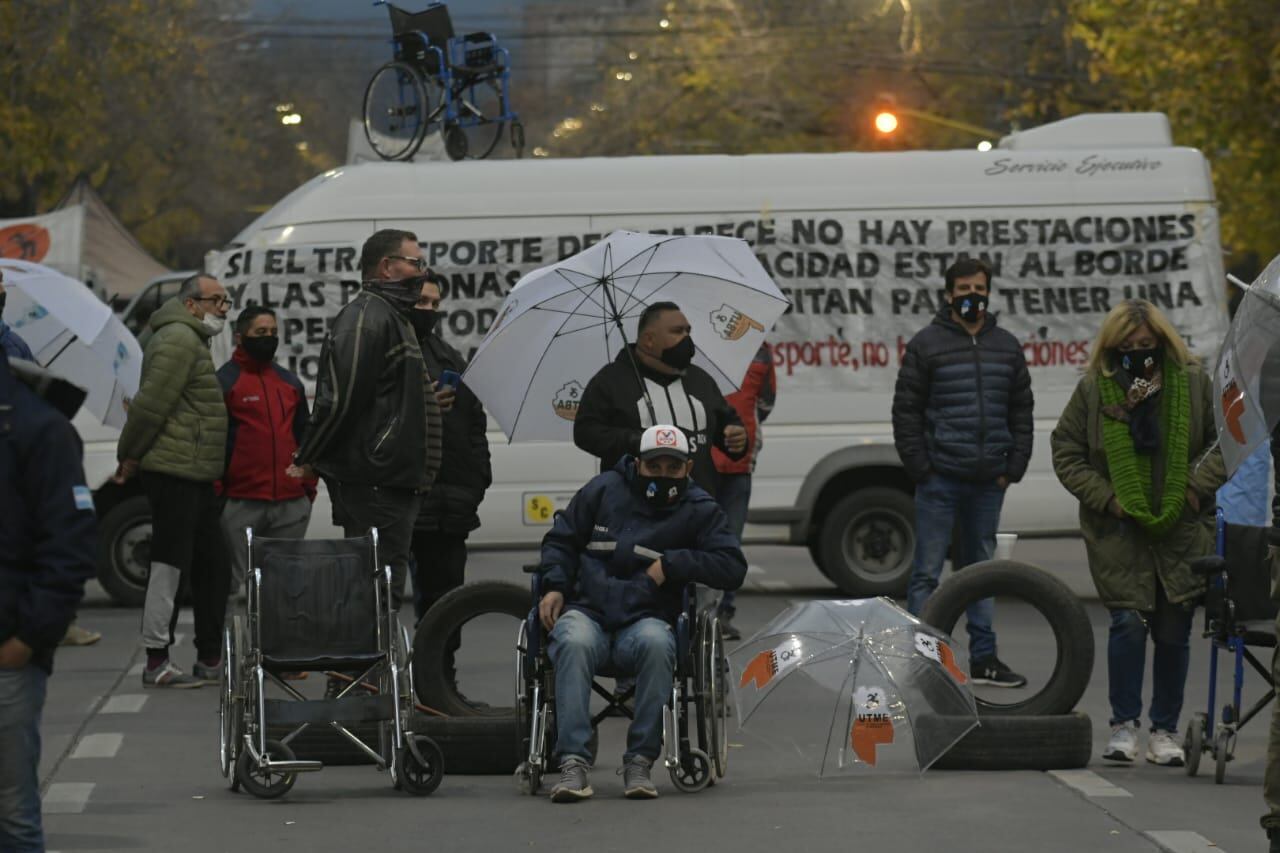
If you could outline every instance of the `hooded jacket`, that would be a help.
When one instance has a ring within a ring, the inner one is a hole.
[[[385,298],[366,288],[338,313],[322,347],[313,409],[305,438],[295,457],[298,464],[312,464],[321,475],[342,483],[425,492],[432,486],[441,463],[442,421],[414,331],[408,319]]]
[[[672,424],[679,427],[688,438],[694,461],[693,480],[711,495],[716,493],[718,477],[711,455],[712,445],[721,449],[729,459],[742,459],[747,451],[729,453],[724,445],[723,431],[728,424],[742,425],[740,417],[725,399],[712,377],[699,367],[692,365],[676,376],[649,369],[634,354],[634,344],[619,352],[614,361],[599,370],[584,390],[574,421],[574,441],[577,447],[599,458],[602,472],[610,471],[623,456],[638,454],[643,430],[656,424]],[[636,372],[645,383],[655,410],[650,414]]]
[[[730,459],[717,447],[712,448],[712,458],[719,474],[751,474],[754,470],[758,448],[762,446],[760,438],[760,427],[771,413],[776,402],[777,382],[771,347],[767,343],[763,343],[750,364],[746,375],[739,390],[727,396],[726,400],[738,414],[747,432],[747,452],[739,459]]]
[[[96,522],[92,499],[81,464],[81,444],[68,419],[12,373],[7,356],[0,349],[0,644],[15,636],[34,650],[31,662],[49,672],[52,668],[53,653],[74,617],[87,580],[96,574]]]
[[[287,501],[302,497],[315,498],[315,484],[285,475],[305,432],[308,419],[308,409],[304,388],[296,375],[274,363],[262,363],[250,357],[242,347],[237,347],[231,359],[217,371],[229,418],[225,473],[220,484],[220,494],[234,500]]]
[[[227,414],[208,344],[213,333],[186,309],[182,300],[174,296],[151,316],[150,325],[154,331],[144,353],[139,391],[130,402],[127,419],[116,448],[119,460],[140,459],[140,469],[210,484],[222,475],[225,463]]]
[[[896,383],[892,412],[895,445],[908,475],[918,484],[935,472],[967,482],[990,482],[1004,475],[1012,483],[1022,480],[1030,460],[1034,433],[1032,385],[1021,345],[1011,333],[996,327],[996,318],[989,312],[981,329],[972,336],[952,317],[949,304],[908,343]]]
[[[646,616],[673,621],[681,608],[683,587],[690,581],[723,590],[737,590],[746,578],[747,564],[738,542],[716,500],[694,483],[673,508],[654,509],[632,491],[637,469],[633,458],[620,459],[613,470],[597,475],[577,493],[565,510],[557,513],[552,529],[545,535],[540,552],[544,592],[558,591],[564,594],[567,608],[581,610],[607,630],[617,630]],[[659,587],[646,573],[649,566],[660,558],[666,581]]]
[[[453,407],[443,414],[443,456],[439,472],[430,492],[423,498],[415,529],[427,531],[437,531],[453,535],[462,535],[480,527],[478,509],[493,478],[487,434],[487,417],[480,401],[465,384],[459,384]],[[433,332],[419,339],[425,364],[431,377],[439,377],[444,370],[462,372],[467,364],[458,351]]]

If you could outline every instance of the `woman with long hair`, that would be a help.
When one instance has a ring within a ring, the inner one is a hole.
[[[1155,643],[1147,761],[1160,765],[1181,766],[1186,760],[1176,734],[1189,662],[1189,640],[1194,606],[1205,590],[1205,580],[1191,572],[1190,561],[1214,551],[1213,498],[1225,477],[1212,410],[1212,382],[1163,313],[1146,300],[1132,299],[1120,303],[1107,315],[1091,351],[1086,370],[1051,437],[1054,470],[1062,483],[1080,502],[1079,519],[1094,583],[1111,616],[1108,657],[1112,733],[1103,758],[1126,763],[1136,760],[1148,634]]]

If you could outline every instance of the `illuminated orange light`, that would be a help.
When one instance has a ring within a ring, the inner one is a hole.
[[[877,130],[883,134],[889,134],[894,132],[898,127],[899,123],[896,115],[891,112],[885,111],[881,111],[875,116],[874,123]]]

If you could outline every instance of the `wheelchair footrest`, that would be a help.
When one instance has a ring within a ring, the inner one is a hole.
[[[270,761],[267,769],[283,772],[317,772],[324,768],[323,762],[311,760],[289,760],[285,761]]]
[[[394,719],[396,710],[392,696],[374,695],[302,701],[270,699],[265,702],[267,723],[293,725],[305,723],[326,723],[331,722],[352,723],[384,721]]]

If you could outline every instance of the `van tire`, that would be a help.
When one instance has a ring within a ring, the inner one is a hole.
[[[117,605],[128,607],[141,607],[145,603],[151,536],[151,510],[147,497],[137,494],[114,504],[103,517],[99,525],[98,550],[98,578],[107,593]]]
[[[416,692],[421,703],[446,715],[457,717],[482,716],[510,716],[516,713],[513,707],[491,707],[479,708],[466,701],[445,676],[444,663],[447,640],[451,634],[473,618],[490,613],[507,614],[518,622],[526,618],[532,606],[530,588],[502,581],[482,581],[465,584],[448,592],[429,608],[417,625],[413,641],[413,670]],[[517,624],[512,624],[510,655],[514,659]]]
[[[511,775],[522,759],[521,731],[518,719],[513,716],[469,717],[444,717],[415,713],[412,720],[414,735],[426,735],[436,742],[443,752],[446,771],[451,774],[474,775]],[[288,744],[300,760],[320,760],[327,766],[357,766],[374,764],[372,759],[328,725],[310,725]],[[377,750],[379,722],[346,724],[353,733]],[[267,737],[278,739],[288,734],[295,726],[284,724],[270,724]]]
[[[969,732],[930,767],[935,770],[1034,770],[1041,771],[1084,768],[1088,764],[1092,751],[1092,725],[1089,716],[1081,711],[1062,715],[1030,716],[979,716],[980,725]],[[922,728],[928,725],[929,719],[923,716],[919,722]]]
[[[1019,599],[1032,605],[1050,624],[1057,646],[1057,656],[1052,675],[1040,692],[1020,702],[1007,704],[990,704],[975,696],[979,712],[984,715],[1052,716],[1069,714],[1083,695],[1092,674],[1095,650],[1093,631],[1087,611],[1069,587],[1049,572],[1029,564],[1007,560],[992,560],[968,566],[952,574],[929,598],[921,615],[922,621],[950,635],[969,605],[986,597],[1001,596]]]
[[[817,537],[818,564],[822,572],[845,594],[862,597],[905,594],[910,575],[915,544],[914,519],[914,504],[910,495],[898,489],[880,487],[859,489],[839,500],[823,519]]]

